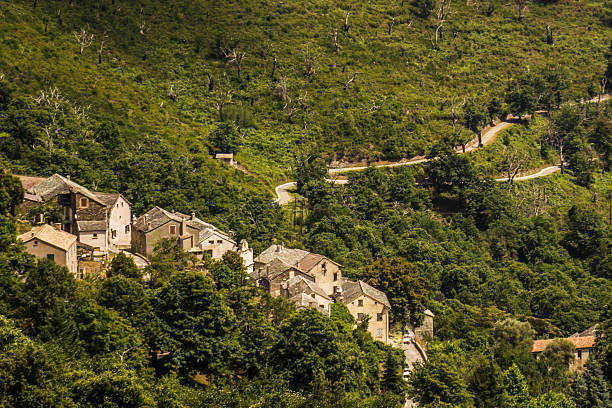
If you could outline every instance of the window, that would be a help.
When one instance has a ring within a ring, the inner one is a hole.
[[[54,261],[54,254],[48,254],[47,253],[46,258],[49,260]]]
[[[214,245],[214,240],[209,240],[209,244]]]
[[[582,359],[582,350],[577,350],[577,357],[578,359]]]
[[[362,313],[358,313],[357,316],[357,320],[359,321],[363,321],[364,317],[364,314]]]
[[[97,233],[93,233],[92,235],[92,239],[97,239],[98,238],[98,234]]]
[[[129,233],[130,231],[130,225],[126,225],[125,228],[125,233]]]
[[[378,328],[377,331],[377,337],[382,337],[383,333],[382,332],[382,328]]]
[[[118,204],[117,202],[116,207],[119,208],[119,203]]]
[[[116,238],[116,230],[112,229],[111,232],[111,236],[112,238]]]
[[[176,233],[176,225],[170,225],[169,227],[169,231],[170,235],[175,235]]]
[[[383,313],[377,313],[377,321],[383,321]]]
[[[84,270],[83,268],[79,268],[78,279],[83,279],[84,277]]]
[[[83,197],[81,198],[80,199],[80,207],[84,208],[88,207],[88,199],[84,197]]]
[[[39,241],[35,240],[34,239],[33,246],[38,246],[38,242]]]
[[[217,240],[217,244],[222,244],[222,240]]]
[[[363,307],[363,299],[359,299],[358,302],[358,307]]]
[[[333,276],[333,280],[336,281],[338,280],[338,273],[336,272],[334,272]]]

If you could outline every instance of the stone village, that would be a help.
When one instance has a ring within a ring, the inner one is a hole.
[[[255,257],[246,239],[236,243],[232,231],[226,232],[198,218],[194,212],[188,215],[155,206],[139,217],[132,215],[130,202],[120,193],[93,192],[63,176],[55,174],[47,178],[16,175],[22,182],[25,192],[24,200],[18,210],[27,217],[31,229],[19,236],[27,251],[39,258],[45,258],[64,266],[79,279],[89,274],[103,274],[111,258],[121,252],[132,258],[138,267],[143,268],[147,266],[157,243],[163,239],[173,240],[184,250],[201,260],[206,252],[212,259],[220,259],[228,251],[236,251],[243,261],[250,279],[256,284],[265,288],[273,296],[282,297],[295,305],[297,309],[313,308],[329,316],[331,303],[343,302],[358,323],[368,319],[368,330],[375,340],[402,348],[406,356],[406,370],[410,369],[414,362],[426,359],[426,340],[433,337],[433,313],[426,309],[424,323],[419,327],[407,327],[404,337],[396,341],[390,336],[389,323],[390,303],[385,293],[362,281],[354,281],[342,276],[342,265],[324,256],[299,249],[286,248],[281,245],[272,245]],[[593,327],[588,333],[575,334],[568,339],[576,345],[576,359],[572,369],[582,368],[594,346],[595,340]],[[58,213],[54,220],[47,219],[40,210],[46,204],[54,205]],[[537,357],[551,340],[537,340],[532,352]]]

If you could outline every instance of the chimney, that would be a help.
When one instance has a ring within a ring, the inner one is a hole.
[[[59,231],[63,230],[62,229],[62,224],[60,223],[54,223],[54,228]]]
[[[181,225],[181,235],[186,235],[187,233],[187,220],[186,218],[182,218]]]
[[[146,214],[145,213],[144,218],[145,230],[149,228],[149,224],[148,219],[149,216]]]
[[[191,218],[189,219],[194,220],[195,220],[196,216],[194,212],[191,213]]]
[[[67,174],[69,175],[66,175],[66,179],[70,180],[71,179],[71,175]]]
[[[277,245],[276,250],[277,254],[278,253],[282,252],[283,246],[281,245]]]
[[[135,223],[137,219],[136,215],[132,215],[132,223]]]

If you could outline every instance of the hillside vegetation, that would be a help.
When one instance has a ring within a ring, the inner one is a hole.
[[[112,118],[129,141],[135,141],[147,135],[156,135],[174,145],[197,150],[216,149],[208,136],[222,120],[235,120],[240,130],[239,161],[268,180],[283,179],[294,162],[294,156],[318,150],[329,160],[346,160],[406,157],[426,153],[435,142],[458,132],[452,128],[453,114],[459,123],[472,127],[463,113],[475,104],[486,107],[493,98],[501,103],[509,81],[520,74],[549,67],[564,77],[565,98],[576,99],[595,93],[604,72],[609,33],[604,4],[571,1],[529,2],[519,22],[517,4],[494,1],[447,2],[448,15],[443,23],[437,47],[434,38],[439,4],[428,0],[363,2],[335,1],[166,1],[147,0],[137,3],[115,0],[93,1],[29,1],[2,4],[2,72],[21,94],[32,95],[53,86],[83,106],[91,106],[91,116]],[[94,38],[81,54],[75,35],[82,29]],[[552,31],[552,45],[547,42],[547,25]]]

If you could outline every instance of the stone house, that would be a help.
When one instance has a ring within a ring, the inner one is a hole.
[[[111,250],[116,251],[131,248],[131,223],[132,219],[131,212],[131,203],[122,195],[118,193],[109,193],[95,192],[96,196],[105,203],[108,213],[108,225],[107,229],[108,233],[108,244]]]
[[[389,319],[390,303],[385,293],[376,289],[362,281],[354,281],[344,278],[342,283],[342,296],[340,300],[344,303],[358,322],[362,321],[367,315],[369,319],[368,330],[374,339],[388,344],[389,338]]]
[[[295,304],[298,309],[305,307],[313,307],[325,314],[330,315],[331,309],[331,305],[333,301],[312,279],[301,275],[297,275],[281,283],[281,296],[291,302]]]
[[[235,167],[236,167],[236,162],[234,161],[234,157],[233,153],[218,153],[215,155],[215,159],[220,161],[230,166]]]
[[[584,367],[595,347],[596,337],[593,333],[588,333],[588,328],[586,334],[576,334],[564,339],[573,344],[575,348],[574,355],[574,360],[569,367],[570,371],[579,371],[584,370]],[[532,352],[538,359],[541,354],[554,339],[546,339],[544,340],[535,340],[532,348]]]
[[[49,259],[60,265],[67,267],[70,272],[76,275],[78,271],[77,246],[77,236],[55,228],[47,224],[43,224],[34,228],[30,231],[20,235],[18,239],[23,241],[27,252],[35,256],[40,259]]]
[[[359,321],[363,320],[365,316],[369,316],[369,331],[375,339],[387,343],[389,342],[389,318],[390,304],[387,297],[384,293],[361,281],[355,282],[342,277],[341,265],[325,256],[298,249],[285,248],[281,245],[272,245],[254,259],[254,271],[250,276],[257,284],[266,288],[272,296],[281,296],[295,304],[298,308],[305,307],[313,307],[325,312],[329,309],[329,305],[335,301],[340,301],[346,304],[351,314]]]
[[[342,265],[322,255],[312,253],[299,249],[294,249],[286,248],[281,245],[272,245],[261,253],[254,261],[254,267],[255,271],[263,270],[273,259],[278,258],[287,264],[312,277],[315,283],[323,289],[328,296],[335,296],[341,288],[342,274],[341,269]]]
[[[131,242],[133,251],[150,258],[154,251],[155,246],[160,239],[171,239],[176,240],[182,249],[200,258],[207,252],[214,259],[219,259],[228,251],[236,251],[242,257],[248,272],[252,271],[253,258],[252,251],[246,240],[242,240],[239,247],[230,233],[222,231],[213,225],[205,222],[196,217],[194,212],[190,216],[177,212],[171,212],[156,206],[144,214],[133,220],[131,230]]]
[[[79,242],[93,249],[97,255],[104,255],[110,250],[116,251],[124,247],[129,247],[131,237],[129,233],[131,214],[130,203],[120,194],[94,192],[58,174],[54,174],[53,176],[46,178],[24,176],[18,175],[26,191],[24,201],[20,207],[23,213],[37,204],[48,202],[56,202],[62,210],[63,217],[61,221],[62,230],[77,235]],[[36,222],[43,223],[42,217],[36,217]]]

